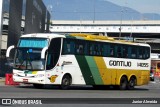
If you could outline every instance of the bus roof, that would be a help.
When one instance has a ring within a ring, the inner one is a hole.
[[[105,36],[94,35],[88,34],[74,33],[73,34],[69,34],[65,36],[69,38],[81,39],[93,41],[98,41],[105,42],[114,43],[125,44],[132,45],[145,46],[150,47],[150,45],[148,44],[142,43],[138,43],[125,40],[115,40],[114,38]]]
[[[21,36],[21,38],[30,37],[30,38],[34,37],[41,38],[49,38],[51,40],[53,38],[58,38],[56,37],[65,38],[65,35],[58,34],[52,33],[34,33],[32,34],[26,34]]]
[[[79,39],[83,40],[96,41],[106,42],[113,43],[125,44],[132,45],[145,46],[150,47],[150,45],[143,43],[138,43],[125,40],[115,40],[114,38],[105,36],[94,35],[88,34],[79,33],[67,34],[63,35],[65,34],[48,33],[35,33],[31,34],[26,34],[21,36],[21,38],[29,37],[33,38],[31,37],[46,38],[47,38],[51,40],[53,38],[58,38],[56,37],[64,38],[68,38]]]

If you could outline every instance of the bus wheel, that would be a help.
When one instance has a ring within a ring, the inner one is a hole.
[[[125,90],[127,87],[127,82],[128,84],[127,79],[124,75],[123,77],[121,77],[120,83],[120,87],[119,85],[120,90]]]
[[[70,84],[71,86],[72,81],[71,77],[68,75],[64,75],[64,77],[62,79],[61,85],[61,89],[65,89],[64,90],[69,88]]]
[[[134,89],[134,87],[136,84],[136,79],[137,78],[131,77],[128,83],[127,89],[128,88],[130,90]]]
[[[44,87],[44,85],[42,84],[33,84],[34,87],[38,89],[43,89]]]

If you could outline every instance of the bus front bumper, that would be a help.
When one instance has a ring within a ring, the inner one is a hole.
[[[45,84],[45,80],[44,77],[31,78],[29,77],[22,77],[14,76],[13,74],[13,81],[16,82],[22,83],[35,84]]]

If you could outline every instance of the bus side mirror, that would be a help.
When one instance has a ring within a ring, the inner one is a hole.
[[[41,52],[41,59],[44,59],[45,57],[45,53],[48,48],[49,47],[44,47]]]
[[[8,48],[6,54],[7,59],[9,56],[10,58],[10,51],[16,47],[13,45],[9,47]]]

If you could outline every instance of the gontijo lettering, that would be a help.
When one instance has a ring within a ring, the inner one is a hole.
[[[131,67],[132,63],[131,65],[131,61],[122,61],[110,60],[109,63],[110,66],[118,66]]]

